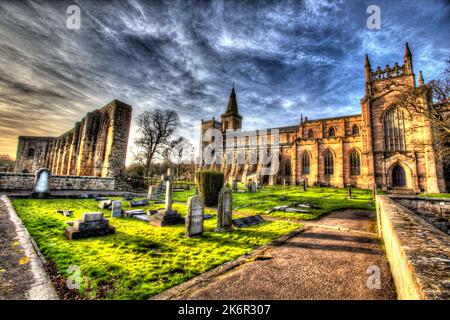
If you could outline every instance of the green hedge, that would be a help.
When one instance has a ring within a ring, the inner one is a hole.
[[[223,187],[225,181],[224,174],[220,172],[212,170],[204,170],[196,173],[196,183],[200,197],[203,201],[206,206],[216,206],[218,203],[218,196],[220,191]]]

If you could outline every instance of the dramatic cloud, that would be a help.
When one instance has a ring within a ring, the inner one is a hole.
[[[373,67],[403,63],[404,42],[409,42],[412,50],[415,71],[422,69],[426,80],[439,77],[450,54],[450,5],[445,1],[376,1],[381,9],[381,30],[368,30],[366,9],[373,1],[230,1],[164,1],[75,1],[81,9],[81,30],[73,31],[66,27],[66,9],[73,1],[0,1],[0,154],[14,154],[18,135],[34,135],[57,136],[69,129],[87,112],[100,107],[116,98],[134,106],[134,116],[143,110],[160,107],[174,109],[180,114],[183,126],[179,133],[184,135],[200,120],[219,116],[225,108],[232,83],[236,83],[239,107],[244,119],[244,128],[248,130],[298,124],[301,113],[311,118],[316,118],[360,113],[360,99],[364,92],[364,54],[368,53]]]

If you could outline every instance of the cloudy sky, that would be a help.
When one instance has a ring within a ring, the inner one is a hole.
[[[364,54],[368,52],[372,67],[403,63],[404,43],[410,42],[416,74],[421,68],[426,81],[440,75],[450,54],[450,6],[448,1],[425,0],[421,1],[272,1],[155,1],[15,1],[1,0],[0,5],[0,154],[15,155],[17,135],[36,135],[57,136],[68,130],[89,111],[100,107],[116,98],[132,105],[134,116],[143,110],[155,108],[171,108],[179,113],[183,125],[178,134],[184,134],[202,118],[218,117],[226,106],[232,84],[236,83],[238,102],[245,130],[298,124],[301,113],[311,118],[315,118],[360,113],[359,100],[364,94]],[[66,8],[74,3],[81,8],[81,30],[71,30],[66,27]],[[370,30],[366,27],[367,7],[376,3],[381,9],[381,30]],[[134,124],[131,131],[135,137]]]

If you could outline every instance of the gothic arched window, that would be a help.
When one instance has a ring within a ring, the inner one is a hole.
[[[314,131],[311,129],[309,129],[307,135],[308,138],[310,139],[314,139]]]
[[[335,137],[336,135],[336,131],[334,127],[331,127],[328,132],[328,136],[331,137]]]
[[[324,171],[325,175],[333,175],[334,173],[334,159],[333,154],[329,149],[324,152]]]
[[[308,153],[309,152],[304,151],[302,155],[302,174],[309,174],[310,172],[310,157]]]
[[[360,160],[360,156],[359,152],[355,149],[353,149],[350,154],[350,175],[360,175],[361,171]]]
[[[35,154],[35,149],[31,148],[29,149],[28,150],[27,157],[30,158],[34,158]]]
[[[385,145],[385,149],[389,151],[405,151],[405,121],[406,117],[404,111],[397,107],[393,106],[387,110],[384,116],[384,123]]]
[[[353,125],[352,130],[352,134],[355,135],[359,135],[360,131],[358,125],[354,124],[356,125]]]

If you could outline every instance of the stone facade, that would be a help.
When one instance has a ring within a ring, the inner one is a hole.
[[[395,100],[404,85],[416,86],[410,49],[406,43],[403,66],[396,63],[391,67],[372,69],[367,54],[365,62],[365,95],[361,100],[361,114],[331,118],[311,120],[301,115],[299,125],[256,131],[257,146],[261,143],[263,135],[270,130],[278,129],[279,133],[279,170],[271,175],[261,175],[264,165],[258,150],[246,141],[236,142],[231,155],[225,153],[205,166],[214,169],[218,169],[225,173],[226,179],[238,179],[245,183],[249,175],[256,176],[258,183],[269,184],[299,184],[306,180],[308,185],[319,185],[343,187],[347,185],[369,189],[377,187],[386,190],[400,190],[408,192],[446,192],[444,169],[434,154],[431,124],[423,115],[401,109],[395,105]],[[202,155],[206,154],[205,149],[215,138],[209,136],[209,129],[222,129],[224,145],[227,131],[242,131],[242,117],[239,113],[234,86],[227,108],[220,121],[214,119],[202,122]],[[418,85],[424,84],[421,72]],[[252,164],[248,161],[251,157],[258,157]],[[238,162],[239,157],[244,157],[245,161]],[[423,103],[430,103],[426,98]]]
[[[43,167],[48,168],[53,175],[91,176],[110,177],[121,175],[125,169],[125,164],[131,119],[132,107],[118,100],[114,100],[102,108],[88,113],[81,121],[76,123],[74,128],[58,137],[19,137],[15,168],[15,172],[22,173],[32,173]]]
[[[121,190],[118,186],[115,178],[105,177],[79,176],[52,176],[50,178],[50,191],[57,190],[81,190],[88,191],[86,190],[106,191]],[[34,186],[35,178],[35,174],[19,173],[0,173],[0,191],[16,191],[21,190],[32,191]]]

